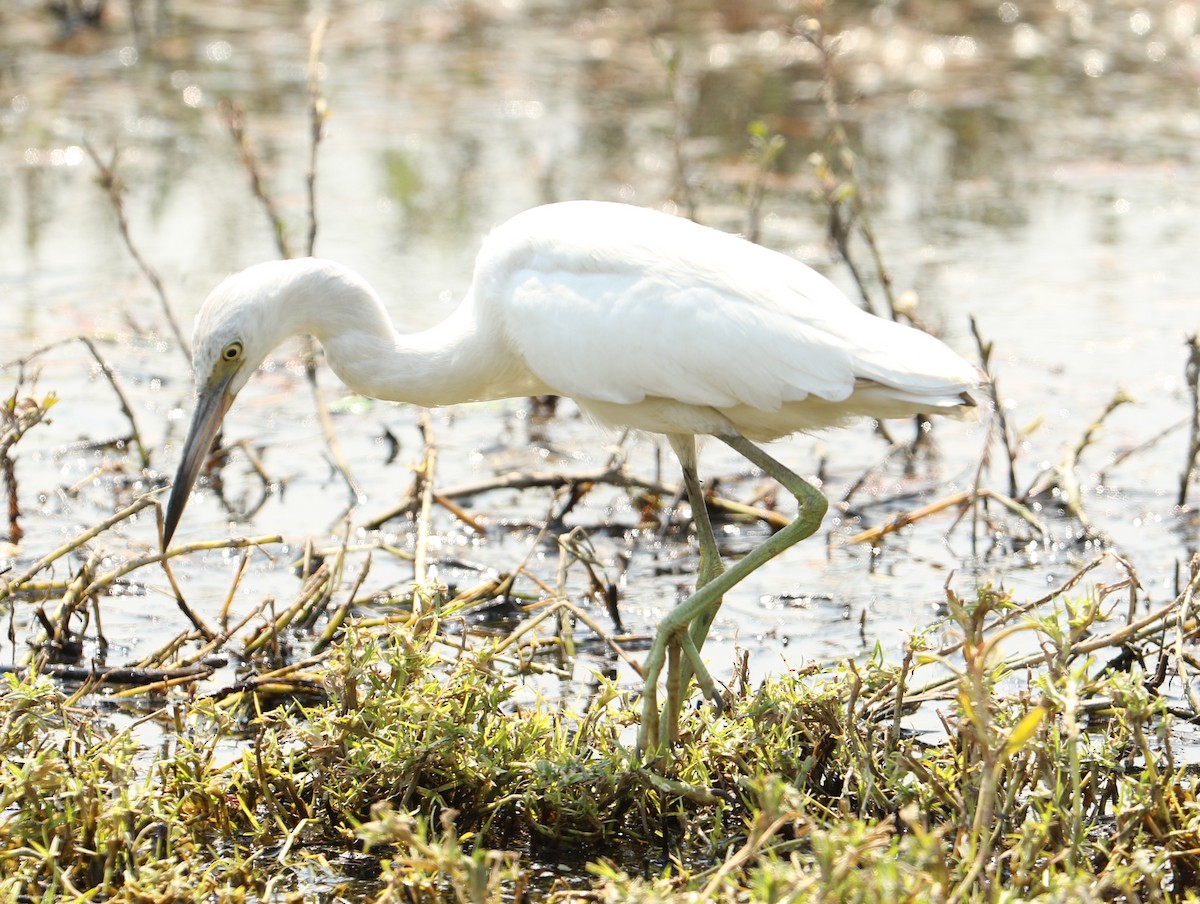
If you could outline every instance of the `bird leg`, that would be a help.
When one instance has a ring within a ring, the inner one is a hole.
[[[718,437],[761,470],[784,486],[797,499],[798,513],[791,523],[767,539],[726,571],[717,571],[698,587],[693,595],[675,607],[661,622],[644,664],[645,684],[638,747],[644,754],[652,754],[676,739],[678,718],[683,702],[683,688],[678,685],[672,692],[670,672],[676,669],[668,668],[668,697],[662,714],[667,720],[661,721],[658,706],[657,684],[670,648],[675,648],[671,658],[678,660],[685,656],[701,682],[707,674],[699,657],[699,649],[726,592],[768,561],[793,545],[817,532],[829,504],[819,491],[764,451],[739,435]],[[687,467],[691,465],[694,480],[694,445],[689,462],[686,453],[680,455],[687,481]],[[678,454],[683,443],[672,436],[672,443]],[[682,679],[684,665],[680,663],[677,668]],[[709,539],[716,548],[708,525]],[[704,557],[702,538],[702,567]]]
[[[675,741],[678,735],[678,715],[681,711],[687,686],[693,674],[705,693],[719,710],[723,705],[723,701],[699,655],[700,650],[722,601],[718,598],[692,621],[687,633],[681,634],[668,647],[667,700],[664,710],[670,720],[666,728],[667,736]],[[705,497],[698,475],[694,437],[671,437],[672,445],[681,462],[684,482],[698,539],[700,556],[696,584],[697,591],[723,573],[724,568],[709,516]]]

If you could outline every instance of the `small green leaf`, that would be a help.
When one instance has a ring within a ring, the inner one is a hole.
[[[1014,728],[1010,734],[1004,748],[1004,757],[1010,757],[1019,751],[1036,733],[1041,723],[1050,710],[1044,703],[1040,703],[1026,714]]]

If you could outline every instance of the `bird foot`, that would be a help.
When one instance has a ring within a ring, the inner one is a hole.
[[[720,596],[701,588],[669,614],[663,621],[648,653],[643,667],[645,684],[642,699],[642,722],[638,739],[638,751],[650,760],[678,740],[680,715],[686,700],[687,687],[693,674],[703,692],[712,702],[718,713],[724,709],[724,699],[702,659],[691,629],[702,629],[701,638],[705,634],[720,603]],[[658,684],[665,665],[666,669],[666,700],[659,707]]]

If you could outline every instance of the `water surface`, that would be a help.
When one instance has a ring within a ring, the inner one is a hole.
[[[864,203],[896,293],[919,300],[918,315],[968,358],[977,356],[968,317],[991,343],[1005,411],[1022,436],[1017,467],[1021,491],[1072,447],[1119,388],[1137,400],[1111,415],[1077,470],[1087,514],[1137,570],[1151,603],[1174,593],[1175,567],[1196,549],[1196,523],[1175,506],[1187,435],[1180,429],[1114,465],[1119,456],[1188,416],[1183,337],[1198,329],[1200,39],[1194,2],[938,4],[921,20],[873,3],[837,3],[828,13],[840,117],[857,158]],[[329,115],[317,171],[318,253],[359,269],[381,292],[402,329],[429,325],[451,309],[467,285],[477,243],[492,225],[535,203],[578,197],[619,200],[681,212],[728,231],[743,231],[754,174],[752,124],[787,141],[764,182],[760,241],[811,263],[857,298],[857,288],[831,244],[811,154],[830,149],[821,67],[800,2],[645,4],[353,2],[330,11],[319,81]],[[217,107],[235,101],[294,250],[304,246],[309,138],[308,36],[326,10],[318,4],[171,2],[114,7],[102,27],[60,22],[42,3],[20,0],[0,14],[0,360],[81,334],[96,337],[130,399],[158,475],[172,472],[191,403],[190,376],[152,290],[127,251],[84,145],[117,167],[133,241],[159,274],[184,325],[221,276],[279,252]],[[949,512],[907,529],[877,550],[839,546],[839,538],[972,484],[986,440],[984,426],[948,423],[935,427],[937,456],[908,473],[897,459],[878,469],[826,525],[830,536],[797,547],[729,596],[707,647],[717,676],[728,676],[736,647],[750,650],[755,677],[805,662],[897,649],[908,632],[933,623],[947,580],[966,595],[979,583],[1003,583],[1022,599],[1041,595],[1101,549],[1045,498],[1046,541],[1009,529],[975,536]],[[58,394],[53,421],[21,440],[16,466],[26,535],[11,560],[27,564],[154,483],[105,442],[129,434],[128,423],[86,349],[72,342],[35,358],[20,391]],[[229,416],[227,436],[258,448],[269,475],[285,486],[247,522],[235,522],[210,493],[193,498],[178,541],[281,532],[294,540],[269,569],[260,555],[234,606],[293,597],[300,585],[284,566],[306,538],[334,542],[349,495],[330,465],[294,344],[279,351]],[[615,455],[619,438],[590,426],[565,402],[548,424],[534,425],[522,400],[434,412],[439,486],[451,487],[514,469],[596,469]],[[691,582],[692,553],[639,528],[639,513],[626,492],[600,487],[566,521],[589,531],[607,577],[620,585],[627,628],[646,634]],[[323,371],[342,446],[365,495],[350,517],[353,526],[386,509],[408,486],[422,447],[415,408],[352,399]],[[548,490],[480,495],[471,509],[489,528],[480,538],[439,512],[434,547],[439,577],[457,583],[522,561],[554,502]],[[889,449],[869,426],[779,443],[773,452],[839,500]],[[111,659],[134,659],[184,628],[163,579],[103,602]],[[214,614],[227,596],[238,556],[212,552],[176,569],[193,606]],[[763,483],[723,446],[708,444],[702,466],[731,495],[751,499]],[[618,447],[636,473],[675,481],[674,465],[652,437],[631,437]],[[113,561],[155,546],[153,519],[142,518],[103,539]],[[253,503],[259,483],[239,459],[226,470],[227,498]],[[407,562],[377,557],[368,588],[386,588],[412,574]],[[762,536],[757,527],[724,526],[733,553]],[[558,552],[542,547],[532,567],[553,583]],[[996,447],[983,483],[1008,491]],[[411,523],[387,524],[388,540],[411,545]],[[856,241],[852,255],[870,273],[868,249]],[[19,369],[6,368],[2,390],[11,393]],[[17,606],[18,635],[29,626],[29,611]],[[389,464],[389,431],[402,445]]]

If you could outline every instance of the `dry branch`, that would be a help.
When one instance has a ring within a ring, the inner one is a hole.
[[[993,499],[1029,524],[1042,536],[1047,535],[1047,529],[1026,507],[999,492],[984,487],[973,490],[964,490],[927,504],[911,511],[898,514],[890,518],[883,524],[860,532],[838,543],[838,545],[850,545],[867,542],[876,543],[885,536],[924,518],[953,507],[965,508],[981,499]]]
[[[46,554],[24,571],[12,578],[0,578],[0,602],[11,597],[15,592],[19,592],[24,584],[40,572],[64,556],[74,551],[117,524],[129,518],[157,502],[152,494],[147,494],[98,524],[78,534],[65,544]],[[84,595],[90,593],[92,586],[90,584]]]
[[[631,475],[620,464],[595,470],[569,474],[558,472],[507,472],[490,479],[443,490],[435,494],[434,501],[470,498],[487,492],[536,488],[560,489],[578,484],[592,483],[639,490],[672,499],[680,491],[677,487]],[[709,496],[705,499],[711,509],[729,514],[756,518],[776,530],[789,524],[787,516],[779,512],[747,505],[717,496]],[[369,530],[378,529],[389,520],[415,512],[418,502],[417,494],[411,490],[396,506],[366,521],[362,526]],[[451,513],[458,515],[452,507]]]
[[[1200,456],[1200,334],[1187,337],[1188,358],[1185,371],[1191,403],[1189,446],[1186,462],[1181,477],[1177,502],[1180,507],[1186,505],[1189,488],[1197,473],[1197,461]]]
[[[251,191],[261,206],[271,228],[280,257],[288,259],[293,256],[288,242],[285,224],[271,195],[266,189],[258,161],[246,133],[244,111],[235,102],[224,100],[218,105],[218,110],[226,127],[238,150],[240,160],[250,179]]]
[[[161,308],[176,340],[176,344],[191,368],[191,359],[190,344],[185,337],[174,315],[161,278],[155,270],[141,254],[133,240],[124,208],[123,199],[123,187],[115,174],[113,167],[104,163],[92,147],[85,140],[84,147],[99,172],[100,185],[105,191],[116,216],[119,230],[128,250],[136,263],[153,287],[159,299]]]
[[[39,673],[60,680],[74,682],[86,682],[96,685],[153,685],[165,682],[175,683],[201,680],[210,676],[214,671],[210,666],[198,665],[181,668],[158,669],[127,666],[108,667],[99,665],[77,666],[48,663],[37,668]],[[27,668],[0,665],[0,673],[27,674]]]
[[[79,336],[80,341],[86,346],[115,393],[122,412],[129,422],[132,436],[139,455],[142,469],[148,469],[150,465],[150,455],[142,440],[132,408],[118,382],[115,374],[111,367],[101,355],[92,340],[85,336]]]
[[[1029,499],[1056,487],[1060,490],[1068,512],[1077,519],[1088,537],[1103,540],[1103,534],[1093,526],[1083,507],[1082,491],[1077,475],[1079,460],[1083,452],[1092,444],[1098,431],[1112,412],[1123,405],[1133,401],[1123,390],[1118,389],[1099,416],[1090,423],[1075,446],[1068,450],[1057,464],[1041,472],[1022,498]]]
[[[238,149],[241,162],[249,177],[252,192],[262,207],[271,227],[280,257],[290,259],[293,255],[286,228],[278,207],[265,185],[256,156],[246,133],[244,112],[234,103],[227,101],[221,104],[220,110],[226,126]],[[313,33],[310,46],[309,75],[310,109],[310,146],[308,167],[306,173],[308,224],[306,254],[313,255],[317,230],[316,206],[316,171],[317,149],[323,135],[323,124],[326,113],[324,101],[320,94],[317,76],[320,50],[326,23],[323,19]],[[340,446],[324,394],[318,382],[316,349],[311,338],[305,337],[302,356],[319,423],[334,466],[346,483],[350,497],[347,512],[352,511],[364,496],[354,477]]]
[[[975,319],[972,315],[969,319],[971,332],[976,342],[980,357],[981,366],[987,374],[986,391],[991,401],[996,425],[995,433],[999,438],[1005,450],[1008,476],[1008,497],[1015,499],[1020,498],[1015,466],[1019,444],[1008,422],[1005,408],[1001,402],[995,373],[991,366],[993,343],[984,340]]]
[[[320,89],[320,58],[324,37],[328,24],[328,17],[322,17],[311,33],[308,66],[308,87],[310,132],[309,157],[306,179],[308,218],[309,225],[306,244],[306,255],[314,255],[318,223],[316,212],[316,169],[318,149],[324,135],[324,125],[327,114],[327,106]]]

